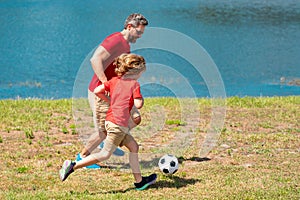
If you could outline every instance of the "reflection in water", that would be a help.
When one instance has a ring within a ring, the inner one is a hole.
[[[263,1],[219,1],[218,3],[214,2],[206,2],[202,1],[198,5],[191,9],[185,9],[175,11],[177,12],[183,12],[190,15],[190,17],[195,18],[203,23],[218,24],[224,24],[231,25],[229,24],[252,23],[258,23],[266,25],[276,25],[284,23],[299,23],[300,19],[300,3],[295,1],[288,1],[284,3],[281,1],[273,1],[269,2]]]

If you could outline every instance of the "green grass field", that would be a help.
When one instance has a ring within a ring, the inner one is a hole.
[[[54,100],[25,99],[17,100],[0,100],[0,145],[1,149],[0,160],[0,199],[134,199],[262,199],[300,199],[300,96],[291,96],[287,97],[258,98],[246,97],[231,97],[216,105],[209,99],[183,99],[183,103],[190,106],[187,112],[180,109],[180,103],[177,99],[169,98],[147,98],[141,112],[143,119],[142,124],[135,129],[134,133],[141,146],[141,153],[148,152],[157,153],[162,148],[167,148],[169,144],[174,138],[185,135],[191,140],[191,144],[175,152],[181,162],[178,172],[172,176],[164,176],[157,167],[145,170],[145,174],[154,171],[158,174],[157,183],[142,191],[136,191],[133,186],[133,178],[131,174],[119,168],[113,169],[104,168],[99,170],[80,169],[71,175],[65,182],[61,182],[58,175],[62,162],[66,159],[73,159],[83,146],[80,138],[83,126],[92,128],[92,122],[82,116],[90,115],[85,103],[74,102],[70,99]],[[217,131],[221,133],[216,145],[205,158],[199,156],[201,145],[204,140],[214,114],[212,109],[217,105],[227,110],[223,115],[224,125]],[[181,115],[196,114],[200,112],[200,118],[185,120]],[[164,118],[163,124],[154,131],[153,127],[163,114]],[[74,110],[85,114],[75,120],[74,115]],[[85,123],[78,123],[80,120]]]

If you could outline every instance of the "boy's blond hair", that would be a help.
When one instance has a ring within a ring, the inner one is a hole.
[[[146,68],[145,64],[145,60],[142,56],[135,54],[127,54],[125,53],[116,58],[114,63],[116,66],[115,71],[118,76],[122,76],[125,74],[131,75],[140,73],[140,72],[145,70]]]

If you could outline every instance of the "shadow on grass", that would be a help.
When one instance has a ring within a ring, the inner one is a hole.
[[[151,188],[179,188],[186,187],[188,185],[193,185],[198,182],[201,182],[201,179],[199,179],[189,178],[191,179],[179,177],[175,175],[171,175],[173,176],[167,176],[165,180],[161,180],[157,181],[154,185],[151,185]]]
[[[129,163],[123,164],[125,163],[117,162],[108,162],[108,164],[107,165],[101,164],[98,165],[102,167],[100,168],[117,169],[126,169],[130,170],[131,169]],[[154,158],[151,160],[147,161],[143,161],[143,160],[139,162],[140,167],[143,169],[153,169],[153,168],[158,166],[159,158]]]
[[[158,163],[160,158],[153,158],[152,160],[148,161],[140,161],[139,163],[141,167],[141,168],[146,169],[151,169],[158,166]],[[178,160],[178,162],[182,164],[185,161],[201,162],[210,161],[211,159],[206,157],[202,158],[198,157],[193,157],[189,158],[179,157]],[[111,163],[111,165],[116,165],[119,167],[113,166],[108,166],[110,165],[104,166],[106,165],[99,165],[103,168],[116,169],[130,169],[130,165],[129,164],[117,163]]]
[[[149,188],[153,188],[157,189],[162,188],[180,188],[185,187],[188,185],[193,185],[197,183],[197,182],[201,182],[201,179],[196,179],[192,178],[188,179],[189,178],[184,178],[174,175],[169,176],[165,175],[158,175],[163,177],[163,179],[162,180],[158,180],[155,184],[149,186]],[[108,194],[121,193],[125,193],[130,191],[135,190],[135,187],[131,187],[131,188],[116,190],[114,190],[103,192],[90,193],[91,195],[102,194]],[[178,160],[180,164],[185,161],[204,162],[209,161],[212,159],[206,158],[195,157],[187,158],[179,157]],[[145,166],[149,166],[149,163],[147,162],[143,162],[142,160],[141,165]],[[159,159],[155,160],[158,164],[158,160]],[[153,163],[153,161],[150,162]]]
[[[189,161],[202,162],[210,161],[211,159],[206,157],[202,158],[198,157],[193,157],[189,158],[179,157],[178,159],[179,163],[181,163],[185,161]]]
[[[177,188],[185,187],[188,185],[193,185],[198,182],[201,182],[201,179],[189,179],[183,178],[173,175],[172,176],[168,176],[165,180],[160,180],[155,183],[156,184],[150,185],[147,189],[155,188],[153,189],[166,188]],[[125,193],[136,189],[133,187],[122,190],[114,190],[103,192],[91,193],[91,195],[102,194],[110,194],[121,193]]]

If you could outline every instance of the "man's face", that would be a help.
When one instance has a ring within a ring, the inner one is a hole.
[[[140,25],[136,27],[131,26],[129,29],[129,33],[128,42],[133,43],[135,43],[142,35],[144,33],[145,27],[144,25]]]

